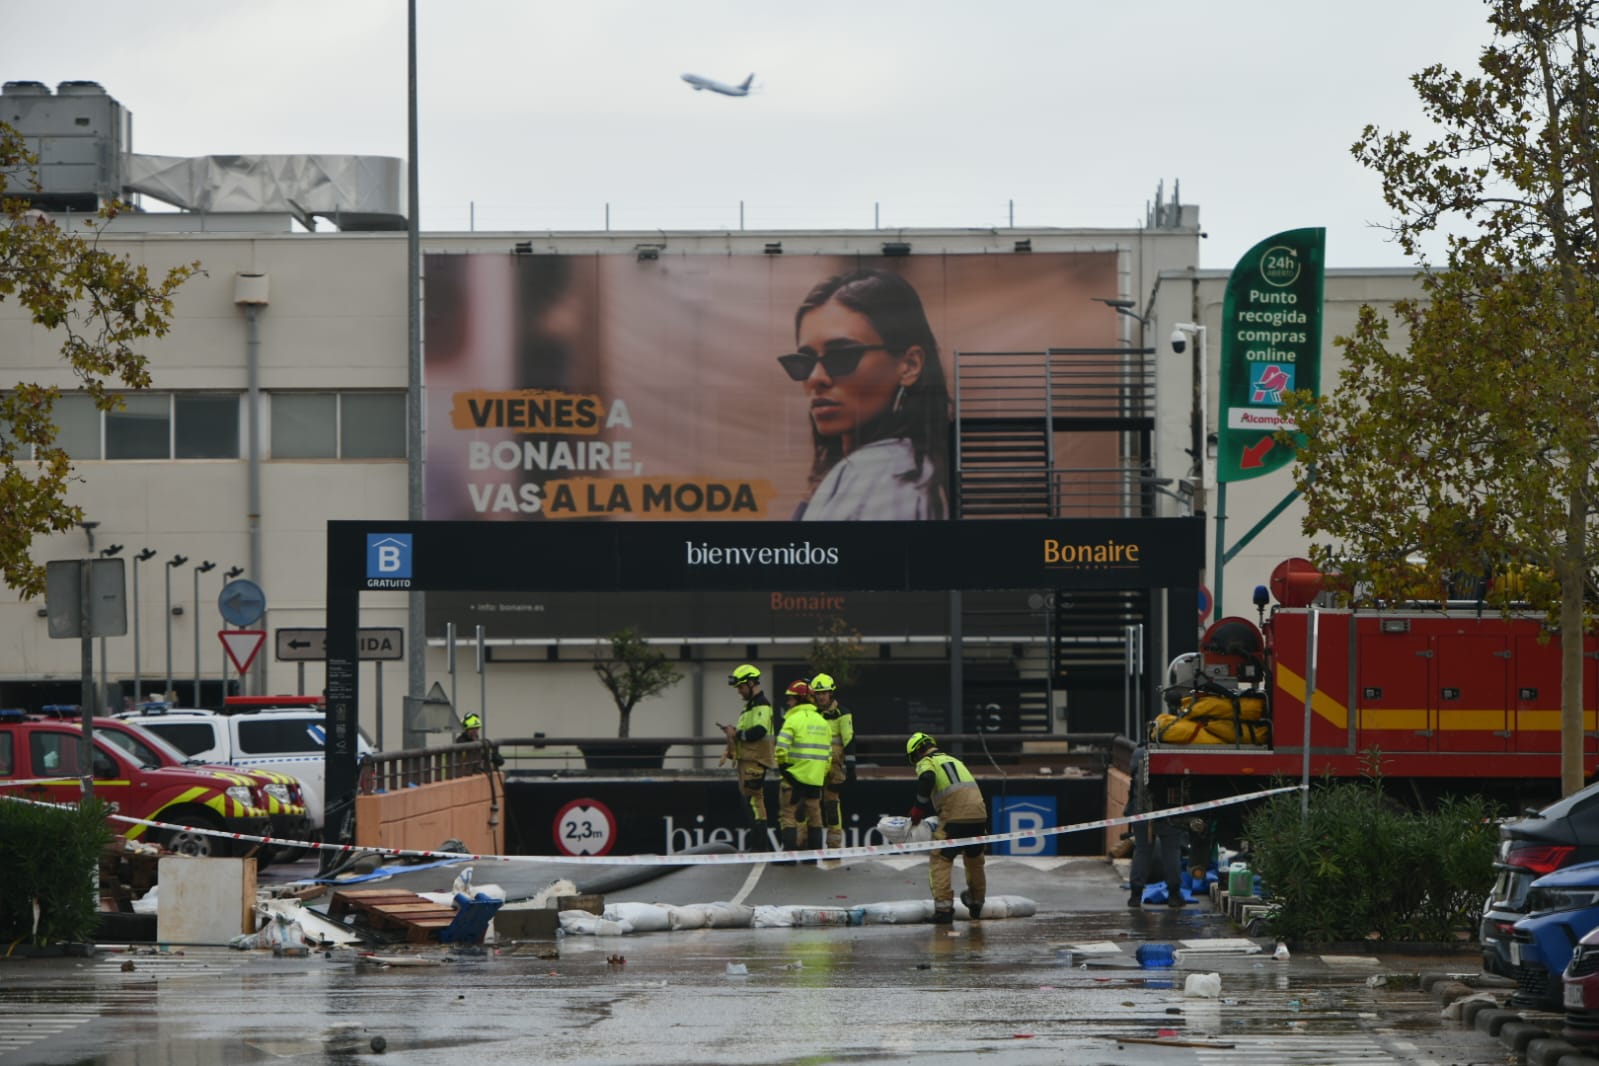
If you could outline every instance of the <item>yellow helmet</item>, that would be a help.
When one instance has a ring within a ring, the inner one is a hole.
[[[918,752],[925,747],[930,746],[936,747],[936,740],[931,736],[923,732],[916,732],[907,740],[906,751],[908,759],[914,764]]]
[[[810,685],[813,692],[832,692],[836,690],[836,685],[832,676],[825,673],[819,673],[811,680]]]
[[[742,683],[759,681],[761,674],[757,668],[749,664],[741,664],[730,673],[728,680],[729,685],[735,686]]]
[[[463,729],[481,728],[482,723],[480,716],[474,713],[469,713],[463,721]]]

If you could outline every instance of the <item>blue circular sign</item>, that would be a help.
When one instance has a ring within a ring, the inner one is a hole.
[[[219,594],[218,607],[223,618],[233,626],[246,627],[258,621],[264,613],[267,605],[264,592],[256,583],[247,579],[237,579],[226,584]]]

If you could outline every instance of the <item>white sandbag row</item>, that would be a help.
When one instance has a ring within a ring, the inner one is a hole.
[[[637,932],[654,932],[708,928],[772,928],[850,926],[866,924],[915,924],[929,921],[934,913],[932,900],[901,900],[852,907],[802,906],[748,906],[724,901],[689,905],[676,905],[629,902],[608,904],[600,916],[583,910],[561,911],[558,918],[561,932],[571,935],[614,936]],[[1035,901],[1024,897],[1004,895],[986,898],[981,917],[988,920],[1033,916],[1038,908]],[[969,920],[967,908],[957,901],[954,909],[958,919]]]
[[[934,910],[933,901],[929,899],[892,901],[865,905],[863,919],[866,924],[911,924],[930,921]],[[980,918],[991,920],[1018,917],[1030,917],[1036,914],[1036,902],[1025,897],[1006,895],[985,898]],[[955,917],[962,920],[971,920],[968,908],[957,899],[954,908]]]

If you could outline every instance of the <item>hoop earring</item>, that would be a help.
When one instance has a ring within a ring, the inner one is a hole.
[[[904,384],[897,387],[892,408],[893,413],[897,414],[901,412],[903,407],[906,391]]]

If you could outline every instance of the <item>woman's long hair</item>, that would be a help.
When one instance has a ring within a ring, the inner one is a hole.
[[[921,300],[913,286],[897,273],[881,270],[862,270],[829,278],[816,285],[800,304],[795,317],[796,338],[805,315],[832,300],[865,316],[890,352],[899,358],[909,347],[919,346],[924,354],[922,370],[916,382],[905,388],[901,404],[857,429],[857,447],[880,440],[901,437],[911,440],[918,467],[902,476],[914,482],[925,463],[932,463],[935,476],[942,481],[947,467],[950,402],[938,348]],[[843,455],[842,437],[823,437],[813,426],[814,459],[808,486],[812,492]]]

